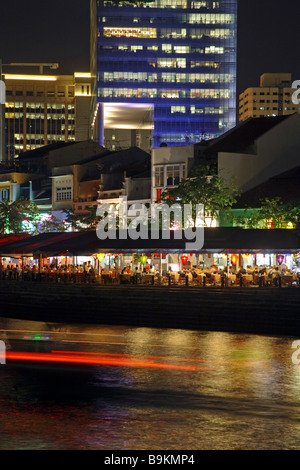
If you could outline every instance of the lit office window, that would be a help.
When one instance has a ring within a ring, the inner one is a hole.
[[[186,18],[185,22],[186,21],[190,24],[228,24],[233,23],[234,19],[233,15],[229,14],[209,14],[203,13],[205,14],[191,13],[193,14],[184,15]]]
[[[162,28],[160,32],[160,37],[163,38],[171,38],[175,39],[186,38],[187,34],[187,32],[185,28],[184,29],[174,28],[176,29],[166,28]]]
[[[155,89],[140,89],[120,88],[102,88],[98,90],[98,96],[104,97],[104,98],[108,97],[115,98],[153,98],[157,96],[157,90]]]
[[[224,99],[228,99],[230,96],[230,91],[227,89],[192,89],[190,90],[191,96],[191,98],[196,99],[220,99],[220,98]]]
[[[163,90],[160,90],[159,93],[159,97],[162,98],[170,99],[173,98],[177,99],[180,98],[185,98],[187,94],[188,93],[184,90],[172,90],[167,89]]]
[[[174,46],[174,52],[180,54],[185,54],[190,53],[190,46]]]
[[[208,46],[210,47],[205,47],[205,53],[208,54],[224,54],[224,47]]]
[[[118,37],[139,38],[156,38],[156,29],[154,28],[109,28],[105,27],[104,29],[103,27],[103,36],[106,37]]]
[[[172,44],[162,44],[162,52],[168,53],[172,53]]]
[[[157,67],[160,68],[186,68],[186,59],[184,58],[158,58],[157,61]]]
[[[184,106],[171,106],[171,112],[172,114],[176,113],[180,113],[185,114],[186,112],[186,107]]]

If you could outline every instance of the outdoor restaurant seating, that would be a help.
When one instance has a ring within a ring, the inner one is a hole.
[[[244,272],[237,272],[233,269],[229,270],[215,266],[206,269],[202,267],[181,269],[181,271],[159,271],[152,269],[140,269],[136,267],[134,271],[128,266],[121,269],[113,266],[98,270],[90,264],[86,266],[68,265],[47,265],[40,268],[34,264],[21,267],[16,265],[0,265],[0,280],[32,282],[45,282],[65,284],[102,284],[106,285],[113,284],[160,286],[223,287],[287,287],[300,286],[299,277],[300,273],[284,268],[280,273],[278,267],[262,267],[248,270]]]

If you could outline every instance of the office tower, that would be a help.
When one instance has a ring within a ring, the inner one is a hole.
[[[20,153],[58,142],[72,142],[80,140],[86,140],[90,138],[90,110],[91,88],[91,73],[75,73],[71,75],[59,75],[53,71],[59,64],[10,64],[3,65],[2,76],[6,86],[5,120],[6,134],[5,138],[6,142],[5,163],[13,166],[15,157]],[[36,68],[39,65],[38,73],[32,73],[32,67]],[[49,74],[44,73],[44,68],[50,66]],[[16,69],[26,70],[22,73],[15,73]]]
[[[288,115],[299,112],[300,108],[292,102],[292,95],[295,91],[292,87],[292,77],[290,73],[266,73],[260,76],[260,86],[247,88],[239,97],[239,121],[244,121],[249,118],[270,117]]]
[[[93,135],[102,145],[111,133],[126,129],[143,138],[142,131],[147,130],[151,135],[152,147],[158,147],[163,143],[171,146],[189,144],[216,137],[233,127],[236,122],[236,56],[237,0],[202,1],[182,0],[125,1],[91,0],[91,70],[95,77],[93,129]]]

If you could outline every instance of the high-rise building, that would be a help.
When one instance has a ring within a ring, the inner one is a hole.
[[[150,137],[150,147],[158,147],[164,143],[171,146],[189,144],[217,137],[236,125],[236,68],[237,0],[203,0],[199,1],[185,0],[149,0],[133,1],[91,0],[91,71],[95,78],[93,115],[92,122],[93,137],[102,145],[122,143],[125,129],[130,130],[130,139],[138,139],[135,143],[148,150],[145,140]]]
[[[249,118],[270,117],[289,115],[299,111],[300,107],[292,103],[292,95],[295,91],[292,87],[292,77],[290,73],[266,73],[260,76],[260,86],[247,88],[239,97],[239,121],[244,121]]]
[[[52,64],[41,64],[38,73],[32,73],[31,68],[40,64],[11,64],[3,65],[2,76],[6,86],[5,119],[5,158],[1,157],[3,162],[13,166],[14,158],[22,152],[35,149],[42,146],[58,142],[70,142],[90,139],[90,112],[91,90],[91,73],[75,73],[71,75],[59,75],[52,71],[57,68],[59,64],[53,64],[48,74],[43,73],[45,65],[49,66]],[[26,69],[25,73],[14,73],[16,69]]]

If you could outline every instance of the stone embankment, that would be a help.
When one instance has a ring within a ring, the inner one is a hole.
[[[136,327],[147,327],[185,329],[209,331],[220,331],[278,336],[300,337],[300,288],[203,288],[179,286],[163,286],[159,287],[136,285],[70,285],[45,283],[0,281],[1,317],[60,323],[70,323],[108,325],[122,325]]]

